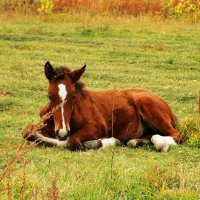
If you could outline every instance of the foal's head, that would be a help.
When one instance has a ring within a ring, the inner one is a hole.
[[[73,111],[75,101],[78,87],[81,87],[81,85],[78,81],[84,72],[86,67],[86,65],[79,69],[72,71],[66,68],[58,68],[54,69],[48,61],[45,65],[45,74],[47,78],[49,81],[48,93],[50,101],[50,104],[52,108],[58,108],[54,110],[53,115],[55,126],[55,130],[56,134],[59,138],[63,140],[69,135],[70,131],[70,121],[71,115]]]

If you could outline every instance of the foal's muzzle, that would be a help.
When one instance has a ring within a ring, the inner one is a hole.
[[[59,140],[66,140],[66,139],[70,134],[70,132],[66,130],[66,131],[62,129],[58,129],[57,131],[56,129],[56,136],[57,136]]]

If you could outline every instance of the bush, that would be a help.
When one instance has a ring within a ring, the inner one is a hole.
[[[96,13],[105,14],[126,15],[131,15],[136,16],[142,14],[155,14],[162,9],[162,0],[98,0],[94,1],[88,0],[55,0],[54,4],[55,6],[55,11],[58,12],[85,12]]]
[[[0,5],[0,10],[4,12],[14,12],[20,14],[36,14],[36,12],[37,4],[33,1],[35,0],[1,0]]]
[[[166,18],[167,17],[179,18],[184,17],[190,17],[194,19],[199,19],[200,17],[200,0],[165,0],[163,6],[163,12]]]
[[[149,15],[153,16],[158,15],[162,17],[169,18],[191,18],[196,20],[200,18],[200,0],[94,0],[96,1],[88,0],[1,0],[0,5],[3,11],[14,11],[18,13],[37,13],[46,15],[54,13],[81,13],[79,12],[89,13],[93,15],[99,14],[104,15],[129,15],[133,16],[144,15]]]
[[[39,6],[37,10],[40,14],[52,14],[53,6],[53,1],[51,0],[39,0]]]

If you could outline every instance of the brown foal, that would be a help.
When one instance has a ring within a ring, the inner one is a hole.
[[[121,143],[122,144],[134,147],[144,143],[148,144],[151,141],[158,150],[167,151],[170,145],[181,143],[185,140],[176,129],[176,119],[167,103],[163,99],[149,91],[142,89],[113,90],[101,91],[93,91],[85,89],[83,83],[79,81],[85,70],[86,66],[73,71],[62,67],[54,69],[48,61],[45,65],[45,74],[49,82],[48,93],[50,101],[40,110],[40,116],[43,116],[57,106],[61,104],[60,108],[55,111],[50,118],[46,120],[46,126],[33,136],[28,137],[30,126],[26,127],[22,135],[29,140],[37,140],[54,145],[65,147],[71,150],[79,149],[104,147],[111,146],[115,146]]]

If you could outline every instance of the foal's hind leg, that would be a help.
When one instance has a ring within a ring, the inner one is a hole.
[[[136,95],[138,96],[134,97],[134,102],[138,109],[143,120],[149,124],[154,131],[164,136],[171,136],[174,140],[176,143],[180,143],[184,142],[184,139],[179,132],[175,129],[176,125],[176,120],[168,104],[163,100],[157,96],[151,95]]]
[[[175,129],[176,125],[176,120],[168,104],[162,99],[155,95],[151,94],[143,94],[139,95],[135,95],[134,98],[134,102],[139,111],[140,114],[145,123],[148,124],[152,131],[151,132],[152,136],[153,136],[151,140],[156,148],[157,149],[163,151],[168,151],[170,145],[184,142],[184,139],[179,132]],[[155,133],[156,134],[162,135],[159,137],[154,137]]]
[[[172,137],[174,141],[178,144],[182,143],[184,142],[184,138],[181,135],[175,128],[175,123],[170,117],[165,115],[159,112],[153,112],[155,113],[151,115],[153,116],[145,116],[144,114],[145,120],[146,121],[148,121],[152,128],[152,136],[156,134],[158,134],[164,136]]]
[[[156,130],[158,130],[161,135],[153,135],[151,139],[151,140],[154,145],[156,149],[161,151],[166,152],[169,150],[170,146],[182,143],[184,142],[184,139],[180,134],[172,125],[172,124],[165,122],[162,118],[159,122],[159,124],[155,124],[154,127],[155,125]]]
[[[157,115],[157,119],[156,119],[153,117],[144,118],[149,122],[153,128],[155,132],[156,133],[152,134],[151,141],[154,145],[156,149],[161,151],[166,152],[168,151],[170,146],[175,145],[184,141],[184,139],[176,129],[175,129],[167,118],[163,118],[163,116],[158,113],[156,113]]]

